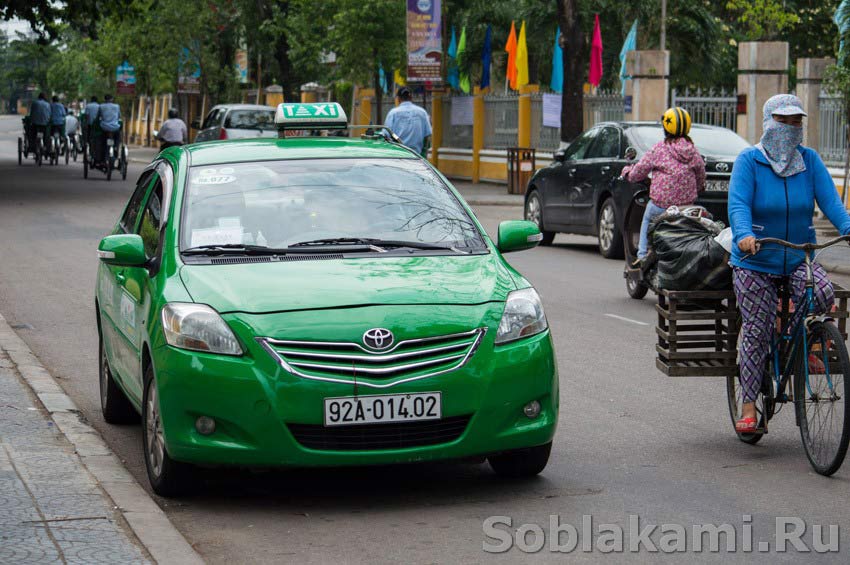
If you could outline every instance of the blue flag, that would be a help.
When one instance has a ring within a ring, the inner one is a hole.
[[[486,32],[482,56],[482,74],[480,84],[480,89],[489,88],[490,82],[491,48],[491,26],[488,24]]]
[[[389,89],[388,86],[387,76],[384,70],[382,65],[379,65],[379,81],[381,89],[385,95],[387,94]]]
[[[554,48],[553,47],[552,68],[550,87],[553,92],[561,93],[563,89],[563,51],[559,43],[560,30],[556,28]]]
[[[447,81],[452,88],[459,89],[459,71],[456,58],[457,58],[457,40],[454,25],[451,31],[451,38],[447,53],[448,57],[447,74]]]
[[[633,23],[629,32],[626,37],[622,48],[619,55],[621,66],[619,75],[621,83],[621,94],[625,97],[625,81],[630,78],[626,73],[626,58],[628,52],[636,49],[636,44],[638,20],[636,19]]]

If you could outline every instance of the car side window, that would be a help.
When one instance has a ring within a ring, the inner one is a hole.
[[[143,212],[138,232],[143,241],[146,256],[149,260],[156,255],[159,247],[162,210],[162,205],[163,189],[161,180],[157,177]]]
[[[149,172],[142,175],[137,184],[137,186],[127,206],[120,222],[121,227],[125,233],[130,233],[134,230],[141,206],[145,195],[149,186],[152,173]]]
[[[224,113],[224,111],[220,109],[213,109],[207,116],[202,126],[202,129],[205,129],[218,126],[220,123]]]
[[[598,129],[593,129],[584,133],[574,140],[565,151],[564,161],[580,160],[585,158],[586,154],[598,132]]]
[[[599,158],[618,159],[620,156],[620,133],[616,128],[610,127],[606,127],[601,129],[594,142],[590,150],[586,156],[588,158]]]

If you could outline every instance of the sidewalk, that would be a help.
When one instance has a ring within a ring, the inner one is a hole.
[[[81,417],[79,411],[24,343],[0,315],[0,563],[202,563],[201,559],[152,499],[137,483],[96,432]]]

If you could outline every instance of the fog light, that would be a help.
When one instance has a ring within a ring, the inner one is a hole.
[[[195,425],[196,429],[200,434],[205,435],[209,435],[215,432],[216,425],[214,419],[204,416],[202,416],[196,419]]]
[[[526,404],[523,409],[524,414],[530,419],[534,419],[540,414],[541,408],[540,404],[536,399]]]

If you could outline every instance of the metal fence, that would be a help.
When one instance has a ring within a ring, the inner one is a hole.
[[[504,150],[510,147],[515,147],[517,143],[518,127],[518,95],[486,95],[484,99],[485,124],[484,131],[484,147],[488,149]]]
[[[539,151],[556,151],[560,144],[560,127],[543,126],[543,97],[542,93],[534,93],[531,97],[531,147],[535,148]]]
[[[585,95],[583,99],[583,119],[584,129],[588,129],[597,123],[607,121],[622,121],[624,118],[624,97],[618,92],[614,92],[600,91],[592,95]]]
[[[846,147],[846,120],[844,112],[842,99],[822,92],[819,98],[819,151],[824,161],[830,164],[840,165],[844,162]]]
[[[673,106],[679,106],[685,108],[691,116],[693,123],[699,123],[724,127],[736,131],[737,105],[736,91],[727,91],[722,89],[718,91],[698,89],[694,91],[689,89],[680,92],[673,88],[671,98]]]
[[[451,125],[451,116],[452,98],[448,97],[443,100],[443,115],[442,119],[443,125],[443,140],[442,145],[448,147],[466,149],[472,149],[473,130],[473,126],[469,125]]]

